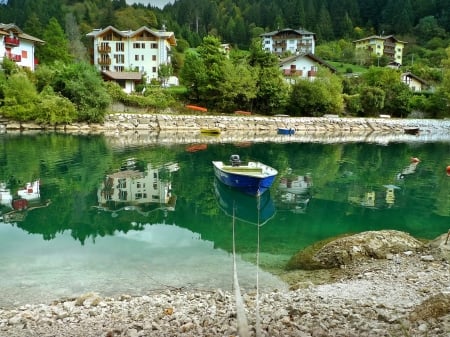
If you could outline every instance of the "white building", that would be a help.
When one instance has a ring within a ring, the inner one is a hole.
[[[173,32],[162,30],[156,31],[144,26],[135,31],[129,30],[125,31],[121,31],[111,26],[104,29],[96,29],[86,35],[92,40],[90,56],[92,62],[101,72],[108,72],[110,78],[118,77],[110,74],[121,72],[136,72],[146,76],[148,82],[158,78],[158,69],[160,65],[166,65],[171,63],[170,54],[171,47],[176,45],[176,40]]]
[[[336,69],[324,61],[312,54],[305,54],[301,53],[299,54],[290,56],[286,58],[280,60],[279,65],[285,78],[288,83],[294,84],[299,79],[304,79],[313,80],[316,78],[319,67],[328,68],[332,73],[336,73]]]
[[[262,39],[263,47],[265,51],[279,55],[286,53],[296,54],[297,53],[309,53],[314,54],[315,50],[315,33],[304,30],[303,28],[295,29],[286,28],[286,29],[279,30],[266,33],[259,35]]]
[[[38,62],[35,58],[35,46],[38,44],[44,44],[44,41],[41,40],[25,33],[18,27],[14,24],[6,24],[0,23],[0,62],[2,62],[5,56],[15,62],[18,66],[30,69],[33,72]]]

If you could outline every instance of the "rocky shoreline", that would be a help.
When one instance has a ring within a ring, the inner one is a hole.
[[[0,337],[43,336],[67,337],[122,336],[134,337],[145,336],[293,336],[305,337],[346,336],[417,336],[430,337],[450,335],[450,267],[449,262],[450,244],[445,233],[430,243],[424,244],[419,248],[415,239],[405,239],[405,234],[371,232],[369,240],[361,241],[361,235],[349,246],[353,252],[376,249],[376,256],[386,254],[385,258],[374,259],[366,256],[328,273],[329,277],[326,282],[311,283],[311,274],[325,271],[307,272],[291,271],[291,289],[266,293],[251,291],[243,294],[245,312],[249,329],[237,328],[236,303],[233,293],[220,290],[200,291],[193,289],[166,289],[148,293],[138,297],[123,295],[117,298],[110,298],[91,293],[75,298],[57,300],[50,304],[29,304],[13,309],[0,309]],[[386,249],[392,250],[394,246],[402,251],[394,254],[386,253]],[[412,250],[405,250],[412,243]],[[346,254],[342,248],[338,254]],[[346,245],[351,241],[347,238]]]

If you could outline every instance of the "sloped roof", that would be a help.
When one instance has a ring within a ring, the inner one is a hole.
[[[401,75],[403,79],[403,77],[408,77],[412,78],[421,83],[425,85],[427,85],[427,82],[421,78],[414,74],[410,72],[406,72]]]
[[[25,33],[17,26],[14,24],[8,24],[0,23],[0,35],[7,36],[9,36],[11,32],[15,34],[18,38],[26,40],[35,42],[36,43],[43,44],[46,42],[42,40]]]
[[[338,70],[323,60],[311,53],[298,53],[300,54],[293,55],[286,58],[280,60],[279,64],[280,68],[287,64],[291,63],[301,58],[308,58],[314,62],[319,64],[327,68],[334,73]]]
[[[142,73],[138,72],[120,72],[106,71],[102,71],[102,74],[107,77],[113,80],[129,80],[138,81],[142,80]]]
[[[159,31],[151,29],[145,26],[143,26],[136,30],[135,31],[131,30],[126,30],[122,31],[112,26],[109,26],[103,29],[95,29],[85,35],[91,37],[96,37],[101,36],[110,31],[112,31],[118,35],[126,38],[130,38],[139,34],[145,31],[161,39],[168,40],[171,45],[176,45],[176,40],[173,32],[163,31]]]
[[[315,37],[315,34],[300,27],[299,29],[295,29],[287,28],[270,32],[264,33],[259,36],[274,36],[283,33],[287,33],[291,32],[295,33],[299,35],[314,35]]]
[[[378,35],[372,35],[362,39],[354,40],[353,43],[365,41],[374,39],[383,40],[387,40],[389,39],[394,40],[397,42],[407,44],[407,42],[399,40],[400,39],[395,38],[395,36],[393,35],[382,36]]]

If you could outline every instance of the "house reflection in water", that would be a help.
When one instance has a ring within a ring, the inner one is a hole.
[[[305,175],[294,175],[290,174],[286,176],[281,178],[278,187],[277,194],[277,198],[279,206],[279,209],[284,209],[289,210],[295,213],[304,213],[312,197],[311,189],[313,184],[311,175],[309,173]]]
[[[47,207],[50,203],[50,199],[42,203],[40,199],[40,179],[31,182],[27,182],[24,186],[17,188],[13,193],[8,186],[9,184],[5,182],[0,182],[0,221],[11,222],[23,221],[30,210],[42,207]]]
[[[107,175],[98,191],[99,209],[115,211],[120,209],[135,210],[142,212],[147,212],[156,209],[162,209],[171,211],[175,210],[176,196],[172,194],[172,190],[170,178],[172,172],[178,171],[179,167],[177,163],[170,163],[155,167],[150,163],[139,165],[139,162],[133,159],[128,159],[119,171]]]

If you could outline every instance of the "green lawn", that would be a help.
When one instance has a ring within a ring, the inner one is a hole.
[[[344,74],[349,73],[360,74],[366,72],[368,68],[366,67],[353,64],[338,62],[330,61],[326,61],[335,68],[336,68],[338,74]],[[351,70],[351,71],[348,70],[352,69]]]

